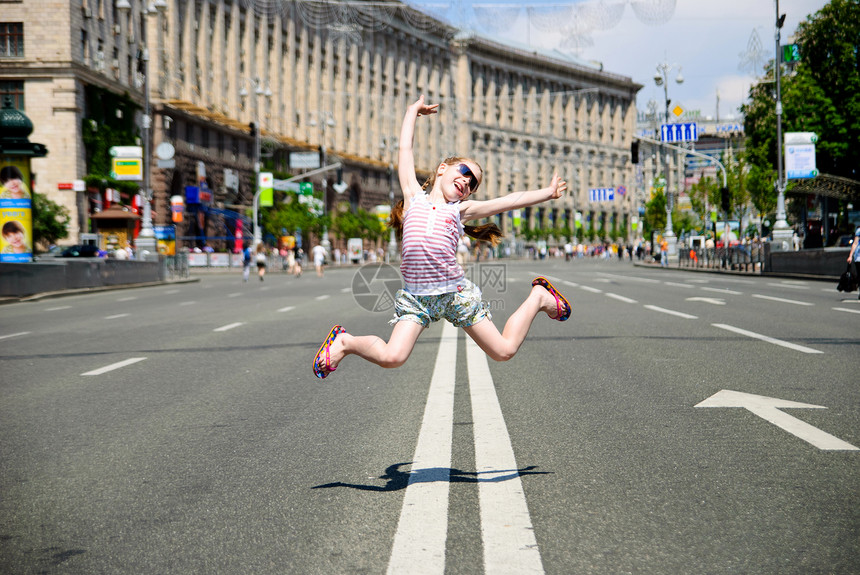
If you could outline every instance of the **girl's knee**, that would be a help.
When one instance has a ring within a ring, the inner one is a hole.
[[[405,363],[409,356],[409,353],[402,350],[391,350],[383,355],[380,359],[379,365],[384,368],[396,368],[400,367]]]

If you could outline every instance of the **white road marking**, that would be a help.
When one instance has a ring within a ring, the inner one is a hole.
[[[172,289],[174,290],[169,290],[165,291],[165,294],[169,295],[178,293],[181,291],[177,289]]]
[[[595,288],[587,286],[580,286],[581,289],[589,292],[599,294],[599,293],[603,293],[602,290]]]
[[[215,329],[212,331],[218,332],[222,332],[227,331],[236,327],[243,325],[243,322],[235,322]]]
[[[608,297],[624,302],[629,303],[638,303],[637,300],[632,299],[627,297],[612,293],[606,293],[605,295]]]
[[[777,345],[805,353],[812,354],[819,354],[824,352],[810,348],[781,340],[725,324],[715,324],[712,326],[743,335]]]
[[[186,302],[182,302],[179,304],[180,306],[193,305],[197,303],[196,301],[184,301]]]
[[[131,314],[125,313],[121,313],[123,314],[118,314],[106,316],[105,317],[106,320],[116,319],[129,316]]]
[[[137,358],[131,358],[100,368],[81,374],[83,376],[91,376],[100,375],[147,359],[144,357],[139,357]]]
[[[845,312],[852,313],[860,314],[860,309],[852,309],[835,307],[834,306],[833,310]]]
[[[775,287],[806,290],[809,289],[809,286],[801,284],[785,283],[768,283],[767,285]]]
[[[227,297],[231,298],[240,296],[243,294],[240,292],[236,292],[234,293],[228,294]]]
[[[803,421],[781,411],[780,408],[801,408],[826,409],[822,406],[796,402],[724,389],[695,406],[699,408],[728,407],[741,407],[747,410],[822,450],[844,450],[855,451],[860,449]]]
[[[348,293],[352,291],[352,289],[351,287],[348,287],[340,289],[341,293]]]
[[[573,287],[579,287],[579,284],[573,282],[567,281],[563,281],[564,284]]]
[[[45,309],[45,311],[55,311],[69,309],[73,306],[69,306],[67,305],[65,306],[61,306],[53,307]]]
[[[614,277],[622,280],[629,281],[633,281],[647,283],[660,283],[661,280],[654,279],[629,276],[600,272],[596,275],[603,275],[609,277]]]
[[[698,301],[715,305],[726,305],[726,301],[721,298],[694,297],[689,297],[691,298],[686,298],[686,301]]]
[[[544,574],[542,563],[509,434],[507,430],[484,352],[471,339],[467,339],[466,347],[475,443],[475,457],[478,480],[481,526],[484,556],[484,573],[488,575],[503,574]]]
[[[318,296],[315,298],[313,299],[320,301],[330,298],[332,296],[325,294],[327,295],[322,295]]]
[[[432,574],[444,575],[447,532],[455,378],[458,329],[444,321],[441,339],[419,436],[387,570],[388,575],[413,574],[419,575]]]
[[[811,303],[770,296],[759,294],[752,294],[751,297],[773,301],[778,302],[804,306],[812,306],[815,304]]]
[[[672,315],[686,319],[698,319],[697,316],[692,315],[681,312],[676,311],[667,309],[652,305],[645,305],[644,307],[651,310],[667,314]]]
[[[664,282],[665,285],[676,287],[689,288],[693,288],[696,287],[688,284],[675,282],[674,282]]]
[[[720,293],[724,293],[732,295],[742,295],[742,292],[740,292],[723,288],[702,287],[701,290]]]
[[[9,334],[0,336],[0,339],[5,339],[29,334],[32,332],[19,332],[17,333]]]
[[[129,296],[131,297],[126,297],[120,298],[116,301],[120,302],[123,302],[135,300],[138,298],[135,296]]]
[[[295,306],[287,306],[277,310],[277,312],[288,312],[293,310],[294,308],[295,310]]]

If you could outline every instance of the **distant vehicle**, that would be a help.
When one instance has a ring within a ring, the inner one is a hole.
[[[838,238],[836,245],[838,247],[850,247],[853,240],[854,235],[843,235]]]
[[[35,254],[35,259],[50,258],[60,257],[64,249],[66,249],[66,246],[62,246],[54,245],[45,252]]]
[[[59,257],[98,257],[99,253],[99,247],[92,245],[75,245],[64,248]]]

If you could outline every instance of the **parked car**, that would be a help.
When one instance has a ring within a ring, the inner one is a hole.
[[[59,257],[99,257],[99,247],[92,245],[74,245],[65,248],[61,253]]]
[[[850,247],[852,243],[854,235],[849,234],[847,235],[843,235],[838,238],[836,244],[837,247]]]

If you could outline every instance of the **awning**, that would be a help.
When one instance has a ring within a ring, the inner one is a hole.
[[[853,180],[846,178],[824,174],[821,174],[815,178],[800,180],[790,189],[786,191],[786,195],[820,195],[848,201],[856,202],[860,201],[860,181]]]

